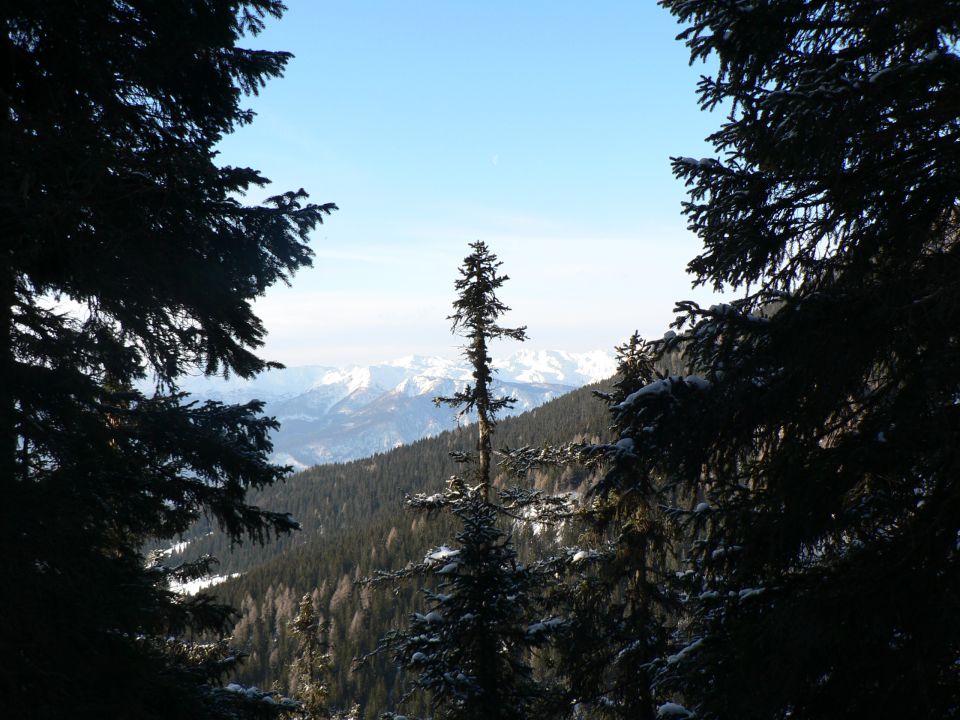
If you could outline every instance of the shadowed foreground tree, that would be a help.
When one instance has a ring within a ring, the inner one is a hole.
[[[675,158],[674,172],[691,186],[685,215],[706,248],[689,266],[700,283],[745,290],[741,300],[708,308],[682,302],[681,334],[659,343],[664,352],[682,348],[691,374],[663,378],[632,393],[616,406],[618,422],[636,455],[635,483],[657,476],[673,478],[696,506],[676,511],[690,538],[686,617],[676,638],[680,646],[660,663],[658,685],[701,718],[848,718],[957,717],[960,712],[960,626],[955,620],[960,609],[960,245],[958,235],[960,184],[960,56],[960,2],[841,1],[732,3],[713,0],[663,0],[687,28],[683,34],[694,59],[716,53],[720,71],[699,85],[703,107],[730,106],[730,119],[710,138],[720,158]],[[665,707],[664,713],[686,716],[679,704]]]
[[[659,716],[655,678],[655,662],[669,645],[670,632],[676,623],[678,601],[672,592],[670,579],[676,569],[675,551],[665,510],[674,500],[670,481],[653,474],[640,484],[632,474],[636,458],[630,438],[620,436],[624,428],[616,421],[611,428],[616,439],[612,445],[578,447],[579,459],[590,465],[601,459],[603,493],[589,493],[581,512],[587,531],[583,540],[592,540],[597,547],[578,564],[588,566],[573,585],[570,630],[562,645],[563,669],[574,695],[592,718],[622,718],[626,720],[652,720]],[[659,376],[646,342],[636,333],[617,349],[618,365],[616,379],[610,393],[595,393],[614,407]]]
[[[600,719],[653,720],[665,712],[657,681],[657,661],[667,652],[682,604],[674,588],[678,546],[669,516],[676,512],[677,490],[674,480],[656,473],[637,478],[635,446],[618,408],[629,396],[667,376],[656,367],[650,345],[636,333],[617,348],[618,370],[610,392],[593,392],[609,404],[613,417],[613,441],[603,444],[580,442],[557,446],[516,448],[505,452],[507,465],[520,475],[540,467],[584,465],[599,479],[597,485],[586,493],[576,515],[582,530],[578,547],[565,548],[547,561],[554,571],[550,603],[565,621],[555,641],[556,663],[570,703],[576,707],[578,718]]]
[[[304,191],[279,195],[260,205],[243,205],[238,195],[268,182],[252,169],[217,166],[214,147],[223,135],[253,118],[239,101],[282,71],[289,54],[238,48],[242,34],[257,34],[266,15],[279,16],[284,6],[275,0],[192,0],[174,3],[98,0],[4,3],[0,41],[0,148],[4,169],[0,177],[0,458],[0,572],[5,592],[0,634],[5,660],[0,692],[9,717],[234,717],[253,695],[264,712],[271,706],[258,695],[221,691],[215,684],[237,660],[221,646],[199,647],[174,640],[186,633],[223,630],[231,612],[205,596],[183,597],[167,589],[170,577],[185,578],[209,568],[209,561],[174,570],[144,558],[140,549],[149,538],[173,538],[204,514],[239,542],[245,536],[257,541],[296,527],[291,517],[244,504],[245,491],[280,480],[286,469],[268,464],[270,419],[257,416],[262,405],[187,404],[176,390],[176,377],[193,370],[253,375],[268,365],[255,354],[265,332],[250,303],[270,286],[311,261],[306,235],[335,206],[306,204]],[[157,393],[148,397],[140,391],[149,373]]]

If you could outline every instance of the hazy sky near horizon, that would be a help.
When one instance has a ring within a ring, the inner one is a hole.
[[[258,168],[274,184],[249,200],[303,186],[315,202],[336,202],[340,207],[312,237],[315,266],[294,276],[291,287],[275,286],[256,306],[270,333],[263,355],[290,365],[370,363],[410,354],[454,355],[459,344],[447,322],[458,267],[472,240],[484,240],[499,257],[510,279],[499,295],[513,310],[503,322],[528,327],[530,349],[610,349],[636,329],[650,338],[663,334],[672,318],[675,300],[709,298],[706,289],[693,290],[685,266],[700,250],[680,211],[685,189],[670,173],[670,155],[711,156],[705,137],[719,126],[723,116],[699,111],[694,90],[705,65],[690,65],[673,18],[652,1],[602,0],[592,3],[551,0],[517,2],[361,0],[345,3],[287,0],[288,12],[245,45],[294,53],[285,75],[246,100],[258,118],[222,141],[220,162]]]

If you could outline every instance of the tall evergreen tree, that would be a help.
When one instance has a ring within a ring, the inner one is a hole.
[[[478,477],[485,499],[490,499],[490,467],[492,452],[492,435],[496,422],[496,413],[512,406],[513,400],[508,397],[493,397],[490,386],[493,378],[489,348],[490,341],[505,338],[521,341],[526,340],[526,328],[504,328],[497,324],[498,318],[510,309],[497,298],[496,292],[509,277],[497,273],[502,264],[482,241],[470,244],[473,252],[465,258],[459,270],[461,277],[456,280],[455,288],[459,294],[453,304],[454,312],[447,320],[452,320],[452,333],[460,332],[467,341],[463,354],[473,367],[474,384],[450,397],[436,398],[435,402],[460,408],[461,416],[475,411],[479,436],[477,451]]]
[[[168,590],[167,582],[210,566],[167,568],[140,553],[145,540],[177,536],[202,514],[217,522],[236,541],[291,530],[293,518],[244,504],[245,490],[280,480],[286,469],[267,463],[273,421],[258,415],[261,405],[188,404],[176,390],[176,377],[191,370],[252,375],[269,364],[255,354],[265,332],[250,303],[270,286],[311,261],[306,235],[335,206],[306,204],[304,191],[281,194],[260,205],[245,205],[236,198],[248,189],[268,184],[254,169],[217,166],[214,147],[223,135],[253,118],[240,99],[281,73],[289,54],[240,48],[241,35],[258,33],[266,16],[279,16],[284,6],[276,0],[190,0],[174,3],[108,0],[83,2],[6,2],[1,10],[0,141],[4,172],[0,175],[0,462],[0,571],[5,592],[0,637],[6,660],[0,688],[6,714],[18,717],[197,717],[235,715],[247,694],[219,692],[215,686],[236,657],[168,640],[189,631],[223,630],[231,611],[203,595],[187,599]],[[149,397],[139,391],[150,374],[158,391]]]
[[[683,349],[689,372],[657,381],[624,398],[616,410],[638,456],[635,483],[661,473],[684,485],[694,507],[675,508],[689,535],[688,616],[678,631],[679,648],[660,663],[659,683],[700,718],[957,717],[960,712],[960,627],[954,620],[960,610],[960,381],[958,198],[960,194],[960,56],[960,3],[860,0],[733,3],[714,0],[665,0],[662,4],[688,26],[682,34],[695,60],[716,53],[720,69],[700,84],[701,104],[730,108],[729,120],[711,137],[719,158],[674,160],[674,172],[692,187],[684,212],[706,249],[689,265],[698,282],[743,290],[741,300],[708,308],[681,303],[680,335],[663,340],[660,350]],[[684,713],[673,704],[663,712]]]
[[[500,526],[500,517],[511,510],[501,502],[526,504],[528,494],[505,492],[494,501],[491,477],[492,436],[497,411],[511,405],[510,397],[495,397],[490,385],[493,375],[488,347],[490,339],[502,337],[525,340],[525,328],[508,329],[496,324],[499,317],[509,310],[496,296],[496,290],[509,278],[497,274],[500,264],[484,243],[476,242],[462,266],[452,318],[454,331],[461,329],[468,342],[463,351],[473,366],[475,383],[449,398],[437,398],[437,402],[460,407],[462,412],[476,411],[478,430],[477,453],[454,453],[454,457],[473,471],[452,477],[443,493],[415,495],[408,504],[422,510],[449,510],[461,525],[454,544],[432,548],[420,563],[397,572],[381,574],[380,579],[394,580],[412,576],[435,577],[437,589],[425,589],[426,612],[414,614],[408,627],[386,635],[377,652],[389,650],[399,665],[416,674],[410,692],[427,691],[434,718],[453,720],[509,719],[541,717],[551,703],[549,688],[535,677],[529,658],[530,650],[543,644],[557,622],[538,616],[538,591],[542,584],[536,569],[520,563],[509,532]]]

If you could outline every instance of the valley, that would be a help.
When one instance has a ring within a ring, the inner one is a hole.
[[[396,699],[404,681],[388,658],[380,655],[365,668],[353,668],[353,660],[373,650],[377,638],[403,621],[421,600],[408,590],[395,594],[385,588],[376,591],[354,584],[378,570],[396,568],[418,558],[451,532],[450,518],[414,513],[404,507],[404,497],[416,492],[436,493],[457,469],[449,454],[476,444],[475,427],[465,426],[386,452],[344,463],[319,465],[295,474],[286,481],[250,495],[251,504],[294,514],[303,530],[260,546],[252,543],[232,546],[224,536],[203,524],[177,548],[168,561],[175,564],[211,553],[221,561],[215,572],[225,581],[206,590],[240,610],[234,633],[234,644],[249,655],[236,678],[241,683],[285,691],[295,644],[288,626],[303,593],[311,594],[321,618],[330,624],[329,640],[335,661],[330,678],[331,706],[344,708],[357,701],[370,719]],[[541,446],[578,440],[599,441],[606,436],[609,417],[606,405],[592,393],[609,383],[585,386],[516,416],[504,418],[497,426],[497,447]],[[571,469],[536,473],[526,482],[549,492],[578,491],[589,478],[584,470]],[[529,550],[545,540],[520,527],[516,529],[517,544]],[[500,472],[497,484],[511,486],[511,476]],[[567,540],[574,541],[577,533],[570,527]]]

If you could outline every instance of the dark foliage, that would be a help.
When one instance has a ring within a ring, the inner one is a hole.
[[[700,84],[702,105],[730,107],[729,121],[711,137],[720,158],[674,160],[675,173],[691,185],[686,217],[706,248],[689,266],[700,282],[745,289],[741,300],[709,308],[681,302],[680,334],[658,344],[663,352],[682,348],[687,370],[644,387],[615,406],[621,426],[632,444],[634,486],[642,488],[658,477],[670,478],[691,504],[672,512],[688,538],[687,609],[676,639],[680,648],[661,662],[658,683],[702,718],[956,717],[960,704],[960,630],[953,620],[960,608],[960,485],[960,336],[958,210],[960,191],[960,99],[954,90],[960,77],[960,4],[953,2],[729,2],[669,0],[663,2],[687,27],[683,34],[694,59],[716,53],[720,72]]]
[[[139,551],[146,539],[176,536],[203,514],[235,541],[286,532],[296,525],[289,516],[246,505],[245,491],[277,482],[285,470],[268,464],[270,419],[258,417],[259,405],[191,404],[176,392],[176,376],[191,369],[250,375],[267,366],[255,353],[265,331],[250,307],[252,300],[311,260],[305,236],[335,206],[306,204],[303,191],[276,196],[261,206],[245,206],[235,198],[246,189],[268,182],[252,169],[216,166],[214,144],[252,114],[240,106],[241,97],[282,72],[288,54],[243,49],[236,44],[244,33],[256,34],[265,15],[279,16],[283,5],[275,1],[97,2],[14,2],[3,5],[0,141],[4,171],[0,177],[0,216],[3,228],[0,269],[0,561],[5,590],[0,640],[8,661],[0,682],[4,710],[13,717],[180,717],[235,716],[245,699],[210,686],[234,667],[236,656],[168,640],[191,631],[227,628],[230,609],[203,596],[186,599],[167,590],[167,581],[210,566],[168,568]],[[133,387],[150,373],[158,394],[147,398]]]
[[[598,481],[588,487],[573,517],[581,533],[576,546],[550,552],[541,563],[552,570],[554,578],[549,601],[551,608],[565,619],[556,640],[554,662],[569,702],[578,708],[578,715],[587,718],[618,718],[644,720],[661,716],[663,707],[657,687],[656,663],[668,652],[682,605],[672,582],[680,565],[677,551],[685,545],[670,520],[681,497],[674,479],[656,472],[637,477],[637,456],[630,426],[619,408],[631,397],[669,381],[664,371],[679,362],[675,354],[655,360],[650,346],[636,332],[618,348],[618,372],[609,391],[593,393],[607,402],[613,415],[612,439],[607,443],[579,442],[544,448],[521,447],[506,452],[506,464],[521,474],[551,466],[588,468]]]
[[[388,629],[402,626],[415,611],[423,612],[423,598],[409,582],[391,593],[358,588],[353,582],[383,568],[402,569],[410,560],[422,558],[426,548],[436,547],[457,534],[456,524],[448,514],[406,515],[402,512],[403,496],[440,493],[451,469],[450,454],[457,449],[477,445],[476,424],[351,463],[318,466],[250,495],[255,505],[289,508],[304,530],[263,546],[247,544],[230,549],[225,536],[198,528],[189,546],[174,556],[179,560],[212,553],[222,560],[217,572],[242,575],[215,588],[219,597],[241,609],[241,617],[235,629],[234,642],[250,655],[235,675],[240,682],[294,693],[286,671],[298,651],[287,625],[297,611],[297,598],[310,591],[318,616],[328,624],[333,666],[327,677],[331,707],[342,709],[359,702],[366,718],[378,717],[381,708],[395,706],[402,694],[399,672],[385,654],[370,659],[366,668],[351,670],[351,659],[368,654]],[[596,441],[605,433],[606,414],[588,386],[521,415],[502,419],[497,425],[497,444],[556,444],[584,438]],[[530,472],[526,483],[548,494],[573,490],[588,483],[586,472],[579,467]],[[539,554],[538,539],[522,526],[514,528],[514,541],[524,562]],[[429,709],[425,700],[413,698],[404,707],[412,714],[427,714]],[[503,487],[509,478],[499,472],[493,479],[494,488]]]
[[[496,321],[510,309],[497,297],[496,292],[509,277],[505,275],[498,275],[498,269],[502,264],[483,242],[478,241],[470,245],[473,252],[465,258],[459,270],[461,277],[454,283],[459,297],[453,302],[454,312],[448,319],[452,321],[452,333],[460,332],[467,342],[463,349],[463,354],[473,367],[474,384],[450,397],[437,397],[434,402],[459,408],[461,415],[476,411],[478,431],[477,453],[479,478],[485,496],[489,494],[492,435],[496,422],[496,414],[500,411],[512,407],[514,401],[510,397],[493,397],[490,386],[493,378],[492,359],[488,354],[490,341],[502,338],[510,338],[519,341],[526,340],[525,328],[503,328]]]

